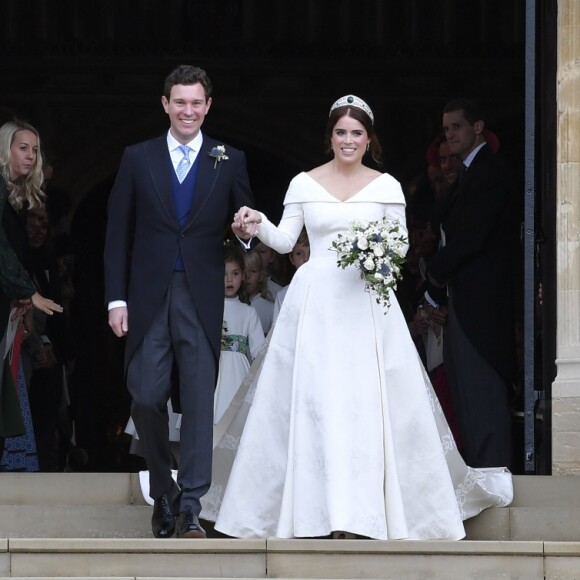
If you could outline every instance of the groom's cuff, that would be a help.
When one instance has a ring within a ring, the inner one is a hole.
[[[127,305],[127,303],[125,301],[121,300],[115,300],[117,301],[113,301],[109,302],[108,307],[109,312],[112,309],[120,307],[126,307]]]

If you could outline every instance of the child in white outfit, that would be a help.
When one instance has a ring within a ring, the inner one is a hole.
[[[261,322],[264,333],[266,336],[272,325],[274,305],[274,297],[270,292],[267,286],[267,273],[260,254],[255,249],[245,254],[244,258],[245,266],[245,288],[248,294],[251,304],[257,311]]]
[[[218,379],[214,401],[214,424],[218,422],[229,405],[249,370],[251,362],[261,348],[264,342],[264,332],[257,311],[251,306],[243,302],[245,298],[244,277],[244,256],[241,250],[236,246],[227,246],[225,260],[225,292],[224,319]]]

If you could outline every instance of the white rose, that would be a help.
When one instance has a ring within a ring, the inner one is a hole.
[[[375,264],[373,259],[369,257],[364,261],[363,266],[365,269],[366,270],[370,271],[374,269],[375,268]]]
[[[383,248],[382,247],[378,245],[373,250],[374,255],[378,257],[382,257],[384,254]]]
[[[381,273],[377,272],[374,275],[374,279],[378,281],[382,281],[384,280],[384,276]]]
[[[367,239],[364,237],[359,237],[357,241],[357,246],[359,249],[364,251],[365,250],[369,247]]]

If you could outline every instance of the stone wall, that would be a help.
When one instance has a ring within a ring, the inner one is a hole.
[[[557,131],[557,196],[556,231],[558,248],[557,259],[557,376],[553,385],[552,450],[553,475],[580,475],[580,2],[576,0],[558,0],[558,10]]]

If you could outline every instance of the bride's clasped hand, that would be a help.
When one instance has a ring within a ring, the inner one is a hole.
[[[235,235],[242,237],[247,236],[253,237],[257,236],[259,231],[258,224],[260,224],[262,220],[260,213],[243,205],[234,216],[234,220],[232,224],[232,229]]]

